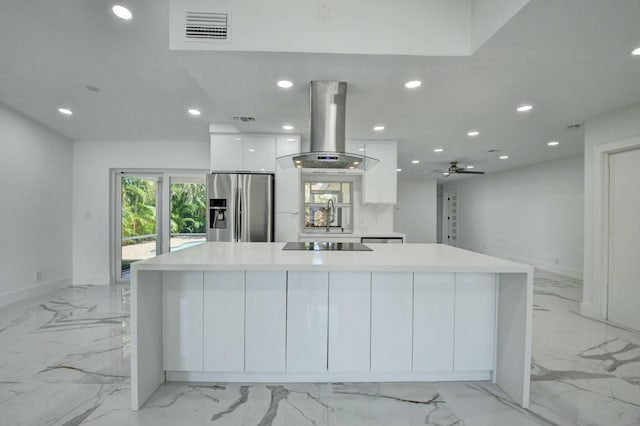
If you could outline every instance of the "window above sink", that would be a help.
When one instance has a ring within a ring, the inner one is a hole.
[[[313,180],[304,180],[303,185],[304,196],[303,200],[304,222],[304,232],[345,232],[352,232],[353,228],[353,182],[345,181],[325,180],[315,179]]]

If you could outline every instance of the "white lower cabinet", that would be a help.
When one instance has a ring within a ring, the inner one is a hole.
[[[286,271],[247,271],[245,278],[246,291],[245,310],[245,372],[284,372],[286,359]]]
[[[204,371],[239,372],[244,371],[245,285],[245,273],[241,271],[234,271],[230,272],[204,272],[204,279]]]
[[[413,274],[409,272],[373,272],[372,276],[371,293],[371,372],[411,372],[412,364]]]
[[[294,372],[325,372],[327,368],[328,285],[328,272],[288,272],[287,317],[287,371]]]
[[[495,328],[496,312],[496,283],[495,274],[479,273],[457,273],[456,277],[455,290],[455,336],[454,371],[485,371],[494,369]]]
[[[454,333],[455,273],[414,273],[413,322],[413,371],[422,372],[449,372],[453,371]]]
[[[203,271],[190,272],[162,272],[163,298],[163,369],[171,371],[199,371],[203,369],[203,302],[202,298],[203,290]]]
[[[328,368],[330,372],[370,372],[370,320],[371,272],[329,272],[329,331]]]

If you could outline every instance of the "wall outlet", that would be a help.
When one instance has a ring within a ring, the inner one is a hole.
[[[37,281],[41,281],[42,277],[42,270],[38,270],[34,272],[34,281],[39,282]]]

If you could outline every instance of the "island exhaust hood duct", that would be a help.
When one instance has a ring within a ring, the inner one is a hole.
[[[310,108],[311,112],[310,135],[310,152],[291,155],[278,158],[279,165],[286,167],[336,169],[368,169],[377,163],[377,159],[363,155],[345,152],[345,119],[347,82],[321,81],[312,81],[310,85]]]

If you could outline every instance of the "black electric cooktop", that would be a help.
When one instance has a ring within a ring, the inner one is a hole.
[[[322,242],[288,242],[283,248],[283,250],[317,251],[372,251],[372,249],[361,243],[343,242],[331,242],[326,241]]]

